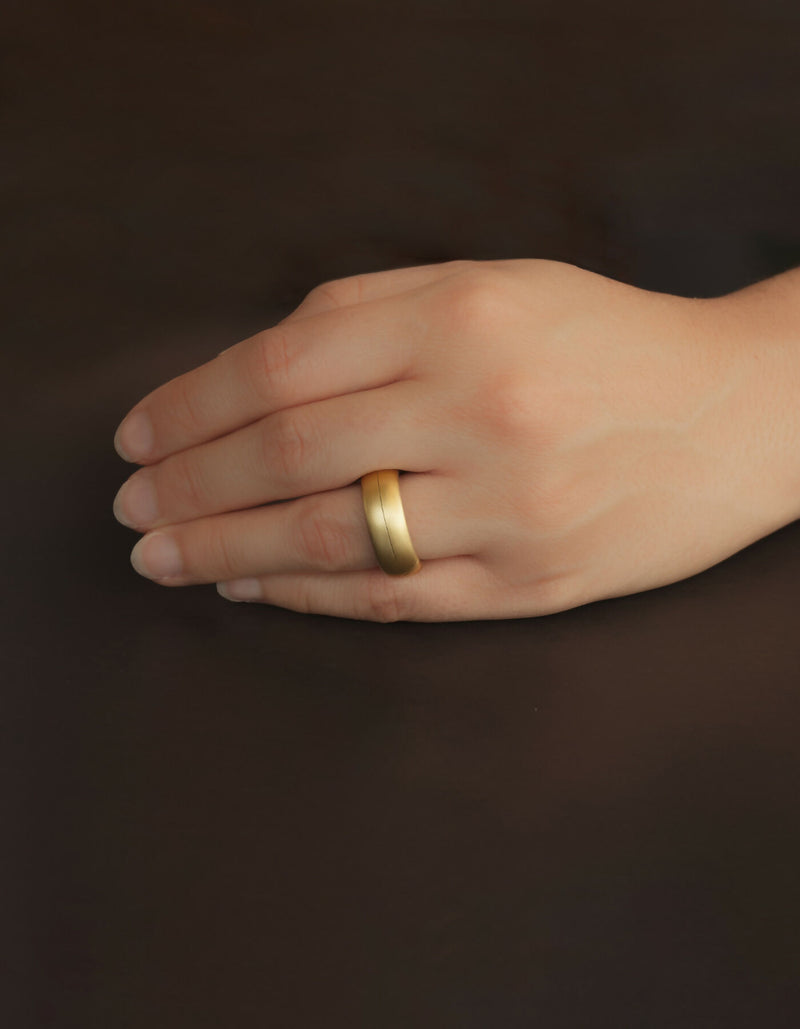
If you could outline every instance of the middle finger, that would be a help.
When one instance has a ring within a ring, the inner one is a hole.
[[[386,467],[422,472],[436,469],[443,462],[442,435],[435,426],[441,423],[441,401],[434,412],[421,398],[421,385],[411,380],[277,412],[229,435],[175,454],[154,465],[140,469],[123,484],[114,502],[114,515],[124,524],[141,531],[210,515],[326,491],[353,483],[367,472]]]

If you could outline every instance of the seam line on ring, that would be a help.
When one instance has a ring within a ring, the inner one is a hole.
[[[378,477],[378,492],[381,505],[381,509],[388,540],[391,548],[393,557],[397,556],[394,546],[388,521],[385,514],[380,477]]]

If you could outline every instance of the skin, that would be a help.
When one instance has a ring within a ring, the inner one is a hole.
[[[560,261],[525,259],[498,261],[458,261],[351,277],[318,285],[289,317],[151,392],[132,409],[114,438],[120,456],[141,465],[122,486],[113,505],[117,519],[143,533],[130,558],[137,571],[166,586],[250,581],[228,595],[302,611],[378,621],[447,621],[538,616],[662,586],[696,574],[798,517],[800,433],[790,396],[797,397],[797,319],[775,315],[796,302],[798,280],[784,275],[722,298],[696,299],[646,291]],[[413,577],[388,576],[377,566],[364,515],[359,477],[378,468],[398,468],[406,522],[423,568]],[[183,569],[175,575],[157,563],[166,541],[173,543]],[[133,415],[148,417],[151,436],[137,441]]]

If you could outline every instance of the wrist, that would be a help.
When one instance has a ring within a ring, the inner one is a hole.
[[[735,444],[743,454],[763,464],[762,498],[752,497],[754,504],[761,499],[766,503],[777,528],[800,517],[800,267],[723,296],[697,301],[714,344],[732,365],[732,419],[736,421],[738,433]]]

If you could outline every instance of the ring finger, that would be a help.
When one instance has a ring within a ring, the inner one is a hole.
[[[178,586],[288,573],[359,571],[378,567],[363,508],[360,484],[268,506],[215,516],[158,529],[144,536],[134,548],[130,559],[138,572],[165,585]],[[400,476],[402,500],[409,532],[420,561],[474,554],[481,546],[481,526],[477,520],[447,518],[446,512],[470,510],[464,503],[456,480],[442,473],[410,474]]]

